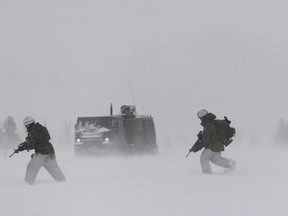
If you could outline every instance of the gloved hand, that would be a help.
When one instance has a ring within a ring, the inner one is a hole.
[[[17,153],[21,151],[23,151],[27,149],[27,142],[22,142],[24,143],[19,144],[18,148],[14,151]]]
[[[233,142],[233,139],[232,138],[230,139],[223,144],[226,146],[226,147]]]

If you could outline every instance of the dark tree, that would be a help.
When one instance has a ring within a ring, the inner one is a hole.
[[[278,123],[277,127],[277,131],[276,134],[274,138],[276,143],[285,144],[287,143],[288,145],[288,125],[283,118],[281,118]]]
[[[4,133],[8,135],[15,134],[16,130],[16,125],[12,117],[8,116],[6,120],[4,121],[3,126]]]
[[[8,116],[6,120],[4,121],[2,129],[3,129],[4,143],[3,141],[4,150],[6,151],[18,145],[20,141],[20,137],[19,136],[16,132],[17,126],[16,128],[16,124],[14,121],[13,117],[9,116]]]

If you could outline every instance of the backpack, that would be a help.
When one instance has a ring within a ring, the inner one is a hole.
[[[223,120],[215,120],[215,124],[217,129],[218,137],[219,140],[227,147],[233,141],[232,137],[234,136],[236,132],[235,128],[234,128],[230,126],[231,122],[226,116],[225,116]]]

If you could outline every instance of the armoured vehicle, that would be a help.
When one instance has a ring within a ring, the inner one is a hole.
[[[75,126],[75,143],[74,147],[75,155],[104,155],[121,153],[122,154],[145,153],[158,154],[158,146],[156,142],[156,134],[154,122],[152,116],[140,115],[136,115],[136,109],[134,105],[125,105],[121,106],[121,111],[119,115],[113,115],[113,109],[111,104],[110,111],[110,116],[78,117]]]

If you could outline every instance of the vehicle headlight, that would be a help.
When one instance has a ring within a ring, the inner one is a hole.
[[[76,139],[76,144],[80,144],[81,143],[81,139],[79,138]]]
[[[107,136],[105,139],[105,142],[110,142],[109,138]]]

